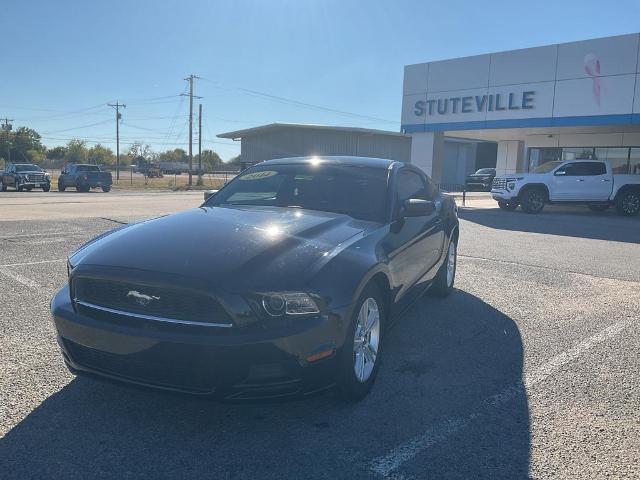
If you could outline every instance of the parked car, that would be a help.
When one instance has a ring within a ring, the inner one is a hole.
[[[35,188],[40,188],[47,193],[50,189],[50,178],[48,173],[35,164],[25,164],[7,163],[3,172],[0,172],[0,191],[6,191],[8,186],[14,188],[18,191],[26,190],[30,191]]]
[[[496,171],[495,168],[481,168],[474,173],[467,176],[465,180],[465,184],[468,191],[478,190],[483,191],[491,191],[492,182],[496,175]]]
[[[58,179],[58,190],[63,193],[68,187],[73,187],[79,192],[87,192],[92,188],[100,188],[105,192],[109,192],[112,185],[112,176],[110,172],[101,171],[100,167],[96,165],[82,164],[66,165]]]
[[[356,157],[275,159],[247,169],[196,209],[126,226],[91,240],[68,258],[69,282],[53,297],[51,308],[65,362],[73,373],[90,374],[143,385],[238,400],[307,394],[337,385],[344,398],[355,401],[366,395],[376,378],[388,326],[427,290],[442,297],[452,292],[456,270],[458,222],[455,200],[443,195],[420,169],[402,162]]]
[[[514,210],[519,204],[526,213],[538,213],[542,211],[545,204],[554,203],[585,204],[593,211],[603,211],[614,205],[619,214],[631,216],[640,214],[640,175],[614,174],[608,161],[576,160],[574,161],[554,161],[543,164],[531,173],[519,173],[495,177],[492,188],[492,197],[497,201],[500,208],[506,210]]]

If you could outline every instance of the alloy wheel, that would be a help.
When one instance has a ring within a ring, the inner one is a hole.
[[[359,382],[363,383],[367,381],[371,375],[373,371],[378,353],[380,337],[380,312],[375,298],[367,298],[363,303],[358,314],[354,337],[354,346],[353,350],[354,362],[354,372]]]
[[[636,194],[632,193],[624,196],[622,203],[622,208],[624,212],[629,215],[633,215],[637,213],[640,209],[640,196]]]
[[[455,242],[451,241],[449,246],[447,262],[447,285],[449,288],[453,284],[456,267],[457,255],[457,250]]]

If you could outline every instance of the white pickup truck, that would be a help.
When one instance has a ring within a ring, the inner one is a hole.
[[[493,198],[502,210],[515,210],[519,204],[525,213],[540,213],[547,203],[560,203],[583,204],[595,211],[603,211],[613,204],[619,214],[631,216],[640,214],[640,175],[620,174],[613,174],[610,164],[606,161],[584,160],[546,162],[531,173],[518,173],[494,177],[491,193]]]

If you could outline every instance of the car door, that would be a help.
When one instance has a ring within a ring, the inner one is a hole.
[[[582,185],[584,189],[584,199],[591,201],[607,201],[611,195],[612,189],[612,176],[610,172],[607,172],[607,165],[603,162],[584,162],[583,168],[584,178]]]
[[[556,201],[586,201],[588,195],[585,188],[585,171],[583,164],[588,162],[572,162],[563,165],[556,170],[553,175],[552,186],[550,194],[551,200]]]
[[[15,179],[16,179],[15,169],[15,165],[9,165],[9,166],[6,173],[7,173],[5,177],[6,185],[10,186],[15,187],[16,183]]]
[[[393,218],[388,236],[383,243],[389,260],[389,269],[395,284],[399,286],[396,300],[402,304],[411,301],[420,290],[421,281],[439,260],[443,247],[444,235],[440,218],[441,208],[441,202],[439,198],[433,198],[435,188],[431,188],[427,178],[419,171],[411,167],[405,166],[396,173],[393,187],[394,205]],[[434,211],[428,215],[416,217],[403,217],[401,207],[406,199],[415,198],[434,201],[435,207]]]

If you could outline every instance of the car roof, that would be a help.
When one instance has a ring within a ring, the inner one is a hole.
[[[368,157],[344,156],[321,156],[290,157],[268,160],[260,163],[257,165],[274,165],[297,164],[310,164],[318,162],[325,164],[348,166],[354,166],[387,169],[398,161],[380,158]]]

